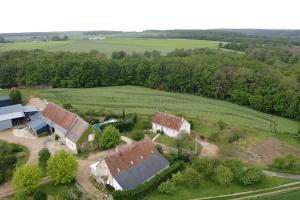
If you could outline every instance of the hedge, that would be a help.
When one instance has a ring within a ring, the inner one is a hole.
[[[131,190],[127,190],[121,191],[119,190],[112,192],[113,199],[116,200],[137,200],[141,199],[156,189],[161,183],[166,181],[170,178],[171,178],[173,174],[183,169],[184,165],[185,164],[181,161],[175,163],[153,178],[146,182],[140,185],[136,188]]]

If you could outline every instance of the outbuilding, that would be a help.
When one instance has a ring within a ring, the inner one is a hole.
[[[12,126],[25,118],[23,107],[21,104],[17,104],[15,105],[8,106],[2,107],[0,107],[0,131],[5,129],[12,128]]]
[[[29,131],[33,133],[34,135],[38,135],[44,132],[48,132],[49,131],[49,127],[48,125],[43,119],[42,115],[39,113],[37,113],[35,114],[29,118],[30,120],[30,121],[27,125]]]
[[[0,96],[0,107],[3,107],[12,105],[11,98],[8,96]]]

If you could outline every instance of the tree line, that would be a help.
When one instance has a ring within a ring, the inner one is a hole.
[[[186,93],[230,101],[238,104],[247,106],[260,111],[300,120],[300,100],[299,81],[294,73],[287,74],[277,66],[262,62],[246,54],[241,54],[233,52],[225,52],[220,50],[204,49],[187,50],[177,49],[165,56],[161,56],[157,51],[141,53],[114,52],[111,59],[96,51],[91,51],[90,53],[52,52],[45,52],[40,50],[26,51],[12,51],[0,53],[0,87],[48,85],[55,87],[67,87],[71,88],[125,85],[135,85],[168,91]]]

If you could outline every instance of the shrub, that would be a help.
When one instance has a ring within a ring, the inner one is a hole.
[[[217,122],[220,130],[224,130],[228,125],[222,120],[220,120]]]
[[[100,140],[100,144],[101,148],[106,149],[113,148],[120,144],[121,140],[121,135],[118,129],[111,125],[106,127],[101,135]]]
[[[228,139],[228,142],[231,143],[237,142],[241,139],[244,138],[238,133],[234,133],[230,135]]]
[[[216,131],[217,132],[213,132],[209,135],[208,139],[211,141],[216,142],[219,140],[220,133]]]
[[[144,133],[141,131],[137,131],[133,133],[132,138],[133,139],[137,141],[139,141],[143,139],[144,139]]]
[[[257,168],[249,168],[243,172],[240,177],[240,183],[242,183],[244,185],[253,185],[258,183],[262,181],[264,175],[263,174],[262,170]]]
[[[226,160],[221,164],[227,167],[232,171],[233,175],[233,179],[236,181],[238,181],[240,177],[243,172],[243,166],[241,161],[239,160]]]
[[[202,177],[201,178],[201,174],[196,170],[190,167],[189,167],[185,169],[184,174],[184,181],[185,181],[187,186],[193,188],[198,188],[200,186]]]
[[[13,184],[15,189],[17,193],[24,194],[29,194],[35,191],[36,187],[37,188],[41,178],[41,172],[40,168],[36,165],[24,165],[22,166],[17,168],[13,176]]]
[[[44,191],[37,189],[39,190],[36,190],[33,196],[33,200],[47,200],[47,195]]]
[[[175,184],[175,183],[169,180],[168,181],[161,183],[158,188],[158,192],[164,194],[170,194],[174,193],[176,189]]]
[[[296,168],[297,166],[297,161],[298,161],[297,157],[296,157],[292,155],[288,155],[286,156],[281,158],[277,158],[273,160],[272,165],[274,168],[281,169],[288,169],[292,170]]]
[[[116,191],[115,190],[115,188],[109,184],[105,184],[106,189],[110,192]]]
[[[56,134],[55,137],[55,139],[56,141],[60,139],[60,136]]]
[[[10,91],[9,95],[11,99],[13,104],[21,104],[22,102],[22,96],[20,90],[19,90],[16,88],[12,88]]]
[[[0,184],[4,182],[6,180],[4,171],[2,170],[4,169],[0,169]]]
[[[157,151],[161,154],[163,154],[164,153],[161,145],[157,144],[156,147]]]
[[[175,185],[179,185],[183,183],[184,182],[184,178],[183,174],[179,171],[179,172],[172,174],[172,176],[171,180]]]
[[[137,200],[141,199],[151,192],[155,190],[157,186],[171,178],[172,174],[175,173],[183,168],[184,164],[183,162],[178,162],[171,165],[171,166],[148,181],[140,185],[136,188],[135,189],[122,191],[118,190],[114,191],[112,194],[114,200]]]
[[[227,167],[222,165],[219,165],[214,171],[215,175],[214,175],[216,182],[220,184],[221,185],[230,185],[228,184],[232,183],[233,178],[233,174],[231,170]]]
[[[68,103],[64,103],[63,106],[64,109],[71,110],[73,108],[72,104]]]
[[[76,158],[73,154],[69,153],[66,152],[62,150],[57,152],[53,155],[50,158],[47,163],[47,169],[50,176],[52,177],[55,182],[55,184],[64,184],[72,182],[75,179],[78,167],[78,162]]]
[[[40,150],[38,156],[39,154],[39,166],[44,169],[47,167],[47,162],[49,159],[51,155],[48,149],[46,148],[44,148]]]
[[[57,199],[60,200],[81,200],[82,196],[83,196],[81,190],[80,192],[77,188],[73,188],[71,189],[70,189],[61,193],[62,194],[58,195]]]
[[[216,158],[195,158],[192,162],[192,167],[198,171],[198,172],[203,173],[204,176],[208,178],[212,178],[214,174],[214,170],[219,166],[221,162]]]

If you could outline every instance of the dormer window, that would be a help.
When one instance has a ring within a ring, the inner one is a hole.
[[[130,164],[133,165],[135,163],[131,160],[130,159]]]

